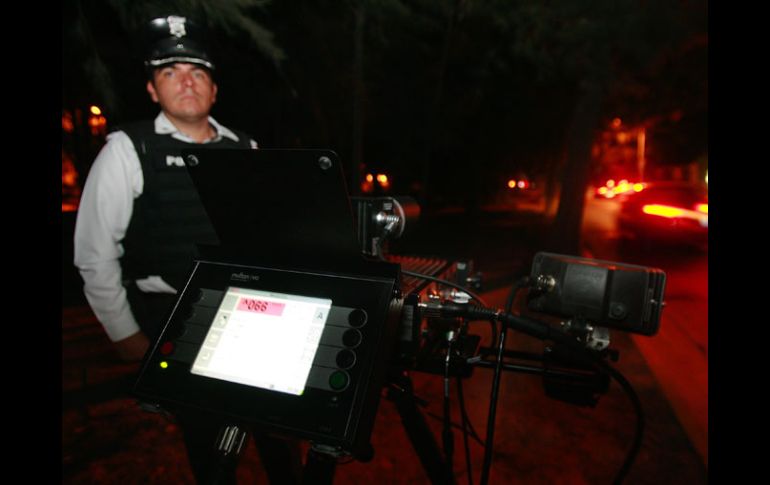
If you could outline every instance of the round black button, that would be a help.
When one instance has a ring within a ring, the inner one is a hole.
[[[181,337],[185,334],[187,330],[187,326],[182,323],[180,324],[175,324],[169,328],[167,336],[171,340],[175,340]]]
[[[348,349],[343,349],[337,354],[336,359],[336,363],[339,368],[344,369],[348,369],[354,365],[356,358],[356,354],[352,351]]]
[[[180,304],[179,310],[178,308],[177,313],[182,321],[187,321],[193,318],[195,314],[195,309],[193,305],[184,306]]]
[[[353,348],[359,345],[362,339],[361,332],[355,329],[349,329],[344,332],[342,339],[343,345],[346,347]]]
[[[330,375],[329,380],[329,384],[332,389],[336,391],[342,391],[348,386],[349,382],[349,378],[348,374],[344,371],[335,371]]]
[[[353,327],[361,327],[367,322],[368,318],[367,314],[364,310],[360,309],[352,310],[348,316],[348,320],[349,324]]]

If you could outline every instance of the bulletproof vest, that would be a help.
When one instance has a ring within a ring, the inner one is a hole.
[[[174,288],[180,289],[189,274],[192,262],[198,255],[196,244],[218,244],[217,236],[200,201],[196,190],[181,157],[181,151],[186,148],[209,148],[213,149],[250,148],[249,136],[233,130],[239,138],[238,143],[223,136],[220,141],[203,144],[189,143],[176,139],[169,135],[155,134],[153,121],[147,121],[129,125],[119,128],[131,138],[140,160],[144,181],[143,193],[135,199],[132,218],[122,243],[125,251],[121,262],[124,279],[135,280],[151,275],[159,275]]]

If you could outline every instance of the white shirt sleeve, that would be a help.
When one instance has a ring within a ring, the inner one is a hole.
[[[132,215],[134,197],[141,195],[144,181],[138,156],[131,140],[124,132],[116,132],[109,135],[106,143],[97,156],[91,168],[84,186],[77,215],[74,237],[74,263],[78,268],[84,281],[84,293],[95,315],[112,341],[117,341],[132,335],[140,330],[126,298],[126,291],[122,283],[122,272],[119,260],[124,251],[120,242],[124,237]]]

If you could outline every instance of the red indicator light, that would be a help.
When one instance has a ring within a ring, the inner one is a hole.
[[[165,342],[160,348],[160,353],[163,355],[167,355],[171,354],[174,350],[174,344],[171,342]]]

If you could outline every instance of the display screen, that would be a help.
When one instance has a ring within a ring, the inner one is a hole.
[[[225,294],[191,369],[194,374],[296,395],[302,395],[332,303],[331,299],[326,299],[233,287],[229,287]]]

